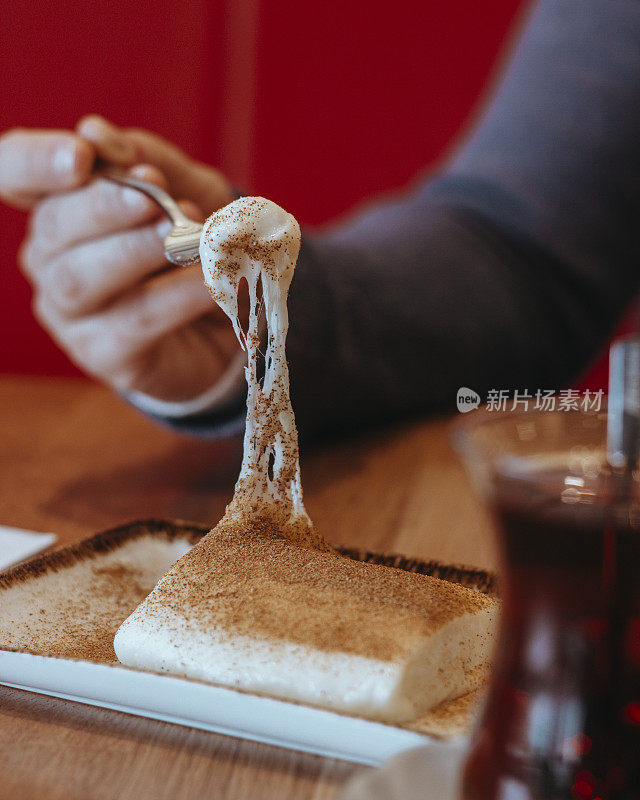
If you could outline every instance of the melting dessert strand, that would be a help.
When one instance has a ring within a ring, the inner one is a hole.
[[[289,378],[285,347],[288,324],[287,298],[300,246],[300,229],[295,218],[273,203],[262,198],[243,198],[212,215],[206,223],[201,242],[200,253],[205,282],[216,302],[230,318],[240,344],[247,353],[247,411],[243,460],[233,499],[227,509],[227,516],[261,528],[267,525],[282,535],[306,546],[329,550],[328,544],[316,533],[304,507],[300,472],[297,430],[289,393]],[[258,369],[261,340],[259,328],[259,294],[260,284],[266,319],[266,349],[264,359],[264,378],[260,386]],[[238,295],[242,278],[247,280],[250,301],[247,333],[242,330],[238,310]]]

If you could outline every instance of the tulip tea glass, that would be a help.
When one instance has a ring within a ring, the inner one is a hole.
[[[606,459],[606,413],[567,412],[481,413],[458,427],[455,441],[474,482],[491,511],[499,539],[502,564],[500,582],[503,607],[490,687],[464,770],[463,798],[472,800],[638,800],[640,791],[640,479],[637,472],[620,475],[611,470]]]

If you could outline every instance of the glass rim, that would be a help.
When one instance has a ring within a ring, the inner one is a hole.
[[[607,415],[607,402],[605,397],[599,410],[594,412],[579,410],[545,410],[491,411],[484,409],[474,411],[466,418],[458,419],[454,421],[450,435],[450,441],[455,453],[459,456],[464,457],[480,451],[480,445],[474,444],[473,433],[481,428],[486,428],[512,421],[516,424],[520,421],[530,421],[550,417],[564,417],[574,419],[578,416],[585,418],[606,419]]]

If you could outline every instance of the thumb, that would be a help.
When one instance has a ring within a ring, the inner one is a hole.
[[[133,143],[114,125],[99,115],[87,115],[79,120],[76,126],[76,132],[79,136],[92,144],[98,157],[112,164],[127,168],[139,162],[137,152]]]
[[[152,164],[160,168],[168,180],[170,191],[174,197],[186,198],[196,203],[207,215],[234,200],[234,194],[230,183],[221,172],[203,163],[193,159],[176,146],[159,135],[143,129],[130,128],[125,131],[128,140],[133,144],[141,161]]]
[[[119,166],[129,167],[134,164],[149,164],[159,168],[167,179],[169,192],[175,197],[180,197],[193,201],[208,215],[233,200],[235,195],[230,184],[221,172],[192,158],[172,143],[157,134],[138,128],[119,128],[98,115],[91,115],[80,119],[76,129],[78,134],[93,144],[99,157]]]

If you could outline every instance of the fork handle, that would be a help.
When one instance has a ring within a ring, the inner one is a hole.
[[[109,166],[101,166],[94,170],[95,178],[101,178],[136,189],[154,200],[164,211],[176,227],[192,228],[194,221],[188,218],[169,194],[155,185],[128,175],[117,167]]]

